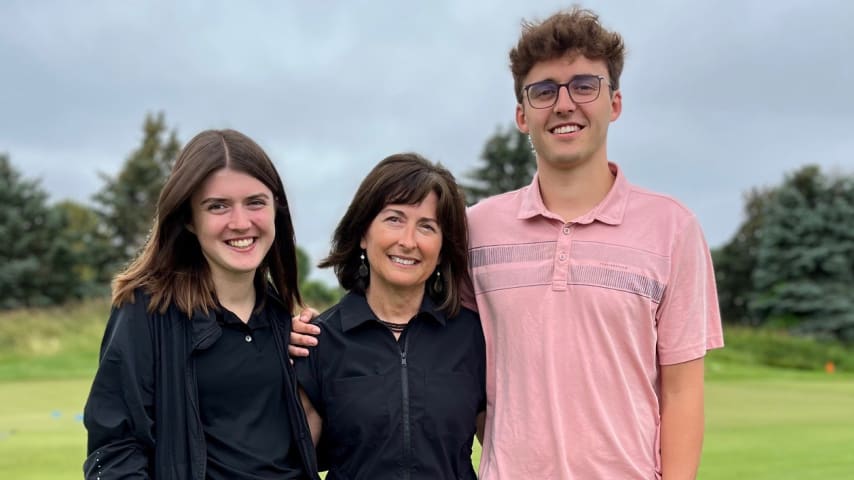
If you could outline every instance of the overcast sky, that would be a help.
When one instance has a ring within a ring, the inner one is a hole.
[[[571,3],[552,1],[322,1],[5,1],[0,2],[0,148],[27,177],[40,179],[54,201],[69,198],[85,202],[103,185],[97,172],[115,173],[140,140],[144,115],[162,111],[183,142],[206,128],[235,128],[255,139],[272,156],[284,179],[295,218],[297,239],[316,261],[326,253],[331,233],[364,175],[383,157],[399,151],[416,151],[449,167],[459,178],[476,165],[486,139],[512,122],[515,103],[506,53],[517,40],[521,19],[543,18]],[[697,214],[712,247],[726,243],[742,220],[742,193],[754,186],[778,184],[786,173],[812,162],[829,171],[854,172],[854,27],[854,1],[610,0],[582,2],[599,13],[604,24],[623,33],[629,51],[621,83],[624,113],[609,129],[609,155],[635,184],[676,196]]]

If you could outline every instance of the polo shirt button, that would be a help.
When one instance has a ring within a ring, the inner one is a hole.
[[[564,235],[569,235],[571,232],[571,226],[567,225],[563,227],[562,231]]]
[[[252,342],[252,337],[251,335],[247,335],[245,336],[245,340],[248,344],[248,342]]]
[[[567,257],[566,253],[562,252],[561,252],[558,257],[561,262],[565,262],[567,258]]]

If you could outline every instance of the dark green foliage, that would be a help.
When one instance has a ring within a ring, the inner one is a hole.
[[[470,205],[490,196],[518,189],[530,184],[537,167],[534,153],[526,135],[518,131],[515,126],[511,126],[505,131],[499,128],[496,132],[487,142],[481,155],[483,165],[467,173],[466,177],[474,182],[468,185],[461,184],[466,196],[466,200]]]
[[[752,275],[752,286],[749,296],[749,312],[767,325],[793,327],[794,331],[821,337],[854,341],[854,205],[854,178],[847,176],[826,177],[817,166],[807,166],[788,176],[765,205]]]
[[[0,155],[0,238],[5,239],[5,245],[0,251],[0,309],[50,305],[83,296],[83,288],[73,269],[85,260],[68,246],[65,229],[69,220],[62,209],[50,207],[47,203],[48,195],[40,186],[38,180],[24,180],[6,155]]]
[[[343,295],[344,291],[337,287],[331,287],[320,281],[314,280],[305,280],[300,286],[302,296],[306,305],[322,311],[338,302]]]
[[[97,213],[91,207],[69,200],[57,203],[54,207],[64,217],[63,240],[64,244],[78,261],[73,266],[72,271],[78,280],[80,290],[83,296],[102,295],[109,293],[109,283],[114,273],[111,268],[111,260],[113,256],[113,249],[108,236]]]
[[[729,243],[712,251],[721,312],[724,322],[751,325],[759,323],[759,319],[752,315],[748,308],[748,300],[753,288],[752,273],[755,269],[760,235],[764,220],[764,209],[773,197],[775,190],[754,188],[745,195],[745,219]]]
[[[141,146],[131,153],[116,176],[100,175],[105,182],[104,187],[94,196],[94,200],[99,206],[98,212],[101,217],[104,233],[109,237],[114,248],[111,260],[114,269],[130,260],[145,242],[154,218],[157,198],[180,148],[175,130],[168,133],[163,114],[157,116],[147,115],[143,127],[143,137]]]
[[[341,297],[343,293],[340,288],[327,286],[324,282],[309,279],[308,276],[311,269],[311,261],[309,255],[301,248],[297,245],[297,253],[299,284],[300,291],[305,305],[312,307],[321,311],[326,308],[336,303]]]
[[[854,348],[842,344],[836,341],[820,341],[791,335],[784,330],[764,328],[746,328],[734,326],[726,329],[726,348],[710,352],[710,357],[716,360],[725,360],[744,365],[762,365],[782,368],[819,371],[824,370],[827,362],[832,362],[836,370],[849,372],[854,371]]]

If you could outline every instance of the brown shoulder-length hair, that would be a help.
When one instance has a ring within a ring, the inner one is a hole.
[[[192,217],[190,199],[212,173],[226,168],[252,176],[269,188],[274,195],[276,232],[272,246],[256,272],[256,285],[266,285],[271,282],[290,313],[301,300],[298,284],[295,238],[290,212],[282,181],[270,158],[255,142],[242,133],[232,130],[208,130],[200,133],[190,140],[180,153],[166,182],[159,195],[154,222],[150,235],[140,253],[125,270],[114,279],[112,301],[115,307],[134,300],[134,290],[141,289],[152,296],[147,310],[163,312],[173,303],[183,312],[189,315],[196,310],[206,312],[217,305],[215,290],[209,267],[196,236],[186,228]]]
[[[332,267],[342,288],[364,294],[370,279],[361,280],[357,275],[361,253],[360,242],[375,218],[386,205],[393,204],[413,205],[421,202],[433,191],[437,196],[437,218],[442,232],[441,263],[438,267],[444,287],[438,291],[429,287],[434,280],[430,277],[426,292],[447,315],[452,316],[458,313],[461,305],[460,288],[468,279],[468,235],[464,195],[450,172],[439,164],[435,164],[415,153],[402,153],[389,156],[377,164],[361,183],[344,215],[334,232],[329,255],[318,264],[320,268]]]
[[[536,63],[562,57],[568,53],[582,55],[592,60],[603,60],[607,65],[612,92],[619,89],[619,83],[624,64],[625,52],[624,41],[618,33],[605,29],[600,22],[597,14],[590,10],[575,6],[569,10],[559,12],[540,22],[522,21],[522,33],[517,44],[509,53],[511,71],[514,79],[514,86],[517,102],[522,105],[523,97],[524,79]]]

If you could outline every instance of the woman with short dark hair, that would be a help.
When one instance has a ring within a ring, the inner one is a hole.
[[[393,155],[380,162],[364,179],[334,233],[330,254],[319,266],[333,268],[347,296],[317,319],[321,333],[307,358],[296,359],[303,403],[322,468],[330,470],[326,479],[476,479],[471,462],[471,448],[479,416],[485,410],[485,350],[483,334],[477,314],[461,306],[460,289],[468,279],[467,251],[468,241],[463,195],[448,170],[413,153]]]

